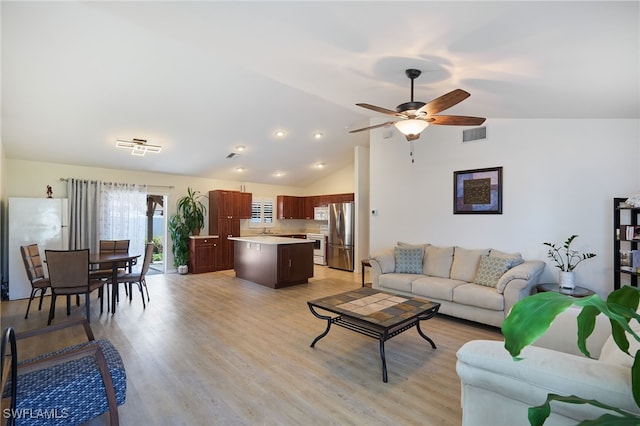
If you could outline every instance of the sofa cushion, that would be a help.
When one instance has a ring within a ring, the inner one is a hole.
[[[473,282],[480,285],[492,287],[496,288],[500,279],[505,272],[510,269],[513,260],[512,258],[493,256],[495,257],[487,256],[483,256],[480,260],[480,262],[476,276]]]
[[[453,302],[466,305],[498,311],[504,311],[504,296],[496,291],[496,289],[491,287],[483,286],[471,283],[467,283],[456,287],[453,292]]]
[[[423,248],[423,249],[429,246],[430,245],[429,243],[421,244],[415,244],[398,241],[397,244],[398,247],[411,248]]]
[[[524,262],[521,264],[511,268],[502,275],[499,280],[497,286],[497,291],[502,294],[509,283],[513,280],[518,279],[528,281],[539,274],[546,264],[541,261],[532,261],[528,262]]]
[[[422,275],[410,274],[393,273],[391,274],[384,274],[379,276],[379,284],[381,288],[384,288],[402,291],[406,292],[410,292],[412,287],[412,282],[417,278],[422,277]]]
[[[513,267],[518,265],[524,262],[524,260],[520,252],[512,253],[508,253],[493,249],[491,249],[489,255],[491,257],[502,257],[507,258],[511,260],[511,266],[509,267]]]
[[[389,249],[381,253],[374,256],[373,259],[379,263],[381,270],[381,274],[393,273],[395,269],[395,255],[393,250]]]
[[[613,336],[609,336],[603,346],[600,355],[599,360],[605,363],[619,365],[624,367],[631,368],[633,364],[635,355],[638,350],[640,350],[640,343],[632,335],[625,331],[625,334],[629,343],[629,353],[632,355],[625,353],[618,347],[613,338]],[[636,321],[629,322],[631,328],[636,334],[640,334],[640,327]]]
[[[445,278],[449,278],[453,259],[454,247],[439,247],[431,245],[425,248],[425,263],[423,273],[430,276]]]
[[[402,247],[394,247],[395,259],[395,272],[400,273],[421,274],[423,267],[423,259],[424,249],[421,247],[408,248]]]
[[[458,286],[466,284],[465,282],[446,278],[423,276],[423,277],[416,279],[412,282],[411,291],[416,295],[428,298],[433,298],[441,300],[452,301],[454,289]]]
[[[481,257],[489,255],[489,249],[477,250],[471,250],[455,246],[453,260],[451,267],[450,278],[453,279],[468,282],[472,282],[476,276]]]

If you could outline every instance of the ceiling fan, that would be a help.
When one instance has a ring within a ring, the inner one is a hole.
[[[429,124],[440,125],[474,126],[483,124],[486,119],[479,117],[448,115],[434,115],[457,104],[471,95],[462,89],[456,89],[427,103],[414,100],[414,80],[421,75],[421,71],[416,69],[406,69],[406,75],[411,81],[411,101],[398,105],[395,111],[364,103],[359,103],[355,105],[371,110],[396,117],[396,120],[376,125],[350,131],[352,133],[393,125],[406,136],[407,141],[412,141],[418,139],[421,133]]]

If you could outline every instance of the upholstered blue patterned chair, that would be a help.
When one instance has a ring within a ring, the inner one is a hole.
[[[3,385],[3,405],[15,407],[12,417],[8,419],[7,425],[78,425],[109,411],[110,425],[119,425],[118,406],[124,404],[126,396],[126,376],[123,362],[117,350],[108,340],[102,339],[95,340],[87,319],[79,319],[40,329],[14,334],[11,328],[5,330],[2,345],[2,378],[7,377],[7,383]],[[80,325],[84,327],[88,341],[29,359],[17,363],[17,379],[13,382],[5,369],[11,364],[5,361],[9,358],[13,361],[17,359],[17,351],[9,349],[15,348],[15,341],[70,327]]]

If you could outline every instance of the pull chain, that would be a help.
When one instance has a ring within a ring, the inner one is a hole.
[[[412,141],[410,141],[410,151],[411,163],[413,164],[415,162],[414,159],[414,142]]]

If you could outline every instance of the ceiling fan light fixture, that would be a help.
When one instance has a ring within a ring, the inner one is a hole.
[[[394,123],[394,126],[402,133],[407,136],[411,135],[415,135],[419,134],[428,127],[429,123],[427,121],[418,119],[408,119],[406,120],[401,120]]]

